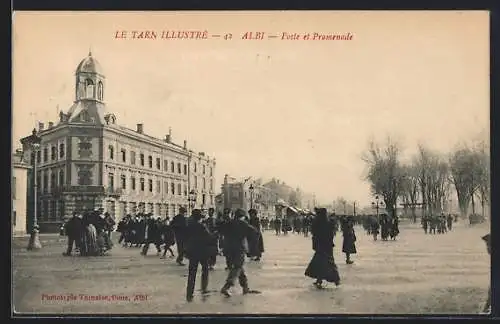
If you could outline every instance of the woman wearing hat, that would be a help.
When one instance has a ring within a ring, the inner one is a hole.
[[[334,282],[337,287],[340,283],[340,277],[333,257],[334,237],[335,230],[333,222],[328,217],[326,208],[316,209],[316,216],[313,221],[311,229],[312,235],[313,250],[315,251],[314,255],[307,268],[306,267],[305,275],[315,279],[314,285],[319,289],[323,288],[322,284],[325,279],[328,282]]]

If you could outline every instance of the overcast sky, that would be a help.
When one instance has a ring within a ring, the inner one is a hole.
[[[406,154],[411,154],[419,141],[447,153],[456,142],[489,135],[489,53],[488,14],[484,12],[361,12],[159,13],[15,13],[13,36],[13,100],[13,147],[20,147],[19,139],[29,134],[37,121],[57,121],[58,108],[67,112],[74,99],[74,70],[91,48],[94,57],[101,63],[107,78],[105,93],[108,111],[116,114],[118,123],[134,128],[136,123],[143,123],[145,133],[163,138],[171,126],[174,141],[180,144],[186,139],[190,148],[216,157],[218,185],[226,173],[233,176],[278,177],[291,185],[316,194],[319,202],[330,202],[338,196],[364,204],[371,202],[369,186],[363,179],[366,171],[361,156],[371,136],[382,139],[389,133],[405,144]],[[114,39],[116,30],[134,31],[199,30],[214,34],[233,33],[233,39],[181,40]],[[245,31],[272,33],[352,33],[352,41],[314,41],[269,39],[259,40],[240,40]]]

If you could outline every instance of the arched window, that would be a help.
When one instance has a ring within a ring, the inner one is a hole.
[[[98,100],[102,101],[103,99],[103,84],[100,80],[98,83],[97,93],[98,95]],[[114,124],[114,121],[113,122]]]
[[[94,82],[90,79],[86,79],[85,83],[86,89],[86,98],[94,98]]]

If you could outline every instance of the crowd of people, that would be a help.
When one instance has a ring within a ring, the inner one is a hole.
[[[108,251],[112,249],[113,245],[111,238],[111,233],[115,227],[115,222],[109,213],[104,213],[102,209],[94,211],[86,211],[82,213],[75,212],[72,218],[67,222],[61,230],[68,236],[68,243],[67,250],[62,254],[69,257],[72,253],[73,247],[74,245],[81,256],[102,256]]]
[[[446,216],[445,214],[440,214],[442,215],[425,216],[421,218],[421,223],[424,230],[425,234],[443,234],[447,232],[452,230],[453,223],[455,218],[450,214]]]

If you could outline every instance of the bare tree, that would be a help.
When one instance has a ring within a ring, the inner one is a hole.
[[[482,216],[485,216],[485,205],[490,202],[490,158],[489,153],[488,146],[484,140],[478,143],[475,149],[476,156],[477,162],[478,184],[477,189],[477,194],[481,202]]]
[[[368,151],[363,155],[363,159],[368,167],[368,174],[366,178],[370,183],[372,192],[383,197],[386,209],[393,218],[396,214],[396,203],[398,198],[401,194],[403,187],[404,171],[400,162],[400,157],[401,149],[399,144],[388,137],[386,142],[383,146],[373,140],[369,142]]]
[[[479,161],[480,161],[479,154],[466,145],[458,148],[450,155],[450,162],[451,180],[454,185],[457,194],[460,211],[462,216],[466,216],[467,214],[470,203],[472,202],[472,213],[475,213],[474,195],[479,186],[483,177]]]
[[[403,201],[404,211],[405,215],[408,215],[408,210],[410,210],[412,219],[415,224],[417,219],[416,213],[416,209],[420,195],[419,192],[419,172],[418,167],[412,164],[410,165],[402,165],[402,171],[403,175],[402,184],[401,198]]]

